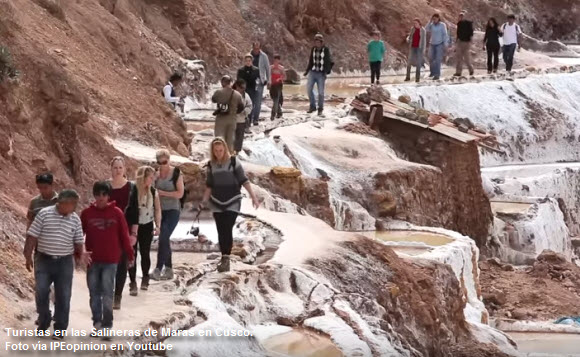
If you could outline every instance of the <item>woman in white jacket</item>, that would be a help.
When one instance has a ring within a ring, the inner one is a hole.
[[[239,79],[233,84],[233,89],[238,91],[242,96],[244,106],[244,110],[237,114],[236,123],[236,128],[234,146],[235,153],[238,153],[242,150],[244,135],[246,131],[247,119],[251,113],[253,108],[252,101],[249,95],[245,92],[246,88],[246,83],[243,79]]]

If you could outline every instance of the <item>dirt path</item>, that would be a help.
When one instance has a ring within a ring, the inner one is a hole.
[[[130,296],[128,287],[123,291],[122,309],[114,311],[114,330],[143,330],[152,321],[162,321],[173,313],[187,311],[190,307],[175,304],[174,300],[180,296],[173,282],[158,282],[152,281],[148,292],[140,291],[137,297]],[[73,330],[86,330],[90,333],[92,326],[88,289],[86,283],[86,276],[84,272],[76,271],[74,276],[70,315],[69,334]],[[31,351],[32,345],[38,342],[45,345],[50,349],[50,345],[53,341],[49,338],[23,337],[8,338],[3,330],[0,334],[0,356],[16,356],[20,355],[33,356],[60,356],[64,355],[85,356],[103,356],[102,351],[87,352],[37,351],[19,352],[6,350],[6,342],[28,344]],[[206,254],[200,253],[187,253],[175,252],[173,256],[174,267],[197,264],[206,261]],[[97,344],[104,343],[108,345],[115,343],[125,344],[131,337],[114,337],[109,343],[99,339],[88,337],[75,337],[69,336],[62,341],[74,344]],[[34,321],[36,318],[34,302],[27,302],[31,319],[24,322],[24,326],[19,328],[35,329]],[[156,253],[152,252],[153,262]],[[140,277],[140,268],[137,273]]]

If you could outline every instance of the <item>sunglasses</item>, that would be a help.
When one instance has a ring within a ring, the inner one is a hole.
[[[160,165],[167,165],[168,163],[167,159],[166,161],[158,161],[156,162]]]

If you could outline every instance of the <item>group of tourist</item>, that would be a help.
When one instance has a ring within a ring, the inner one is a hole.
[[[442,22],[439,14],[434,14],[426,27],[422,26],[420,19],[416,18],[408,36],[409,50],[407,72],[405,81],[410,81],[411,67],[416,66],[415,81],[419,83],[421,69],[424,63],[423,59],[427,42],[429,46],[428,52],[430,68],[430,77],[437,81],[441,75],[441,65],[445,56],[447,49],[452,47],[446,24]],[[516,49],[520,50],[518,40],[522,33],[520,26],[516,24],[514,15],[509,15],[506,22],[500,27],[495,18],[491,18],[487,21],[483,43],[483,49],[487,51],[487,73],[489,74],[497,72],[499,51],[503,49],[503,57],[506,67],[506,71],[511,72]],[[466,19],[466,12],[461,12],[458,19],[455,44],[456,62],[456,70],[454,76],[462,76],[463,65],[467,66],[470,75],[475,74],[471,59],[472,40],[474,33],[473,22]],[[371,64],[371,73],[374,59],[370,58],[369,50],[369,60]],[[374,79],[371,74],[371,82]]]
[[[47,331],[54,320],[54,338],[62,339],[68,326],[74,266],[85,267],[93,322],[93,336],[107,338],[107,334],[100,334],[99,330],[112,328],[113,321],[113,309],[121,309],[121,298],[128,274],[130,279],[129,295],[138,296],[136,257],[140,254],[142,276],[139,290],[148,291],[150,280],[173,280],[172,255],[170,238],[180,219],[184,189],[183,176],[178,168],[170,165],[170,153],[166,150],[159,150],[156,154],[157,170],[150,166],[138,167],[134,183],[128,180],[124,158],[119,156],[111,159],[111,178],[94,183],[92,191],[94,202],[79,214],[75,213],[80,197],[74,189],[65,189],[58,193],[54,189],[54,179],[51,173],[37,174],[36,181],[39,194],[31,200],[27,214],[28,222],[24,254],[27,270],[34,271],[38,330]],[[211,143],[211,158],[207,166],[207,179],[200,210],[206,206],[212,210],[216,224],[222,257],[217,268],[219,272],[230,271],[230,255],[233,243],[233,227],[241,207],[241,186],[245,187],[251,197],[253,205],[257,208],[259,203],[246,177],[241,163],[232,156],[224,139],[217,137]],[[158,237],[157,263],[151,272],[150,250],[154,235]],[[50,311],[49,296],[52,285],[54,290],[54,315]]]

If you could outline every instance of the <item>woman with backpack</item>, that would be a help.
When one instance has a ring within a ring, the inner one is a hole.
[[[230,255],[233,244],[233,228],[237,217],[241,208],[242,195],[240,189],[243,186],[250,195],[253,205],[256,209],[259,207],[260,203],[253,191],[240,162],[235,156],[231,156],[226,143],[222,138],[218,137],[213,139],[210,145],[210,160],[207,165],[207,170],[206,189],[204,193],[202,202],[199,208],[200,210],[209,203],[211,209],[216,223],[220,248],[222,256],[217,268],[218,272],[226,272],[230,270]]]
[[[112,159],[110,164],[111,168],[111,178],[109,179],[112,189],[110,196],[110,201],[114,201],[117,207],[125,212],[128,205],[133,185],[126,177],[126,168],[124,159],[120,156],[117,156]],[[120,309],[121,305],[122,294],[126,280],[128,270],[127,265],[127,260],[124,252],[118,265],[116,273],[114,299],[113,304],[113,309]],[[137,239],[137,233],[138,225],[132,226],[128,223],[131,243],[131,246],[135,246]]]
[[[159,243],[156,267],[150,277],[155,280],[168,280],[173,279],[172,260],[172,253],[170,245],[170,238],[178,223],[180,218],[181,208],[181,200],[184,195],[184,181],[179,169],[170,165],[170,154],[168,150],[163,149],[157,151],[156,155],[157,163],[159,166],[158,176],[155,182],[155,187],[159,194],[161,206],[161,225],[159,235]]]
[[[148,290],[149,282],[149,272],[151,264],[150,253],[151,244],[154,235],[158,235],[161,222],[161,206],[157,190],[153,186],[153,182],[155,178],[155,170],[149,166],[142,166],[138,168],[135,183],[132,187],[128,205],[125,212],[128,223],[132,233],[135,233],[135,227],[137,227],[137,242],[134,246],[135,260],[137,256],[137,250],[141,255],[141,263],[142,275],[141,290]],[[136,264],[129,269],[130,285],[130,296],[137,296],[138,294],[136,279]]]

